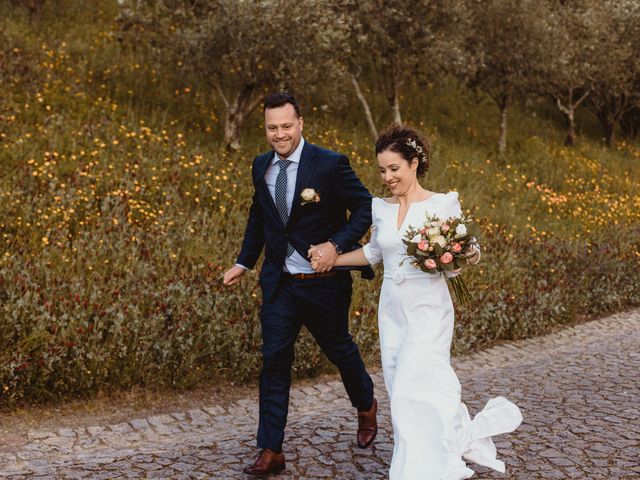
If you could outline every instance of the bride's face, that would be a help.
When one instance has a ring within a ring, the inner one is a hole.
[[[388,187],[393,195],[402,195],[407,192],[410,188],[414,186],[417,181],[417,176],[416,174],[418,163],[417,157],[410,162],[406,160],[399,154],[389,150],[385,150],[377,155],[377,159],[382,179]]]

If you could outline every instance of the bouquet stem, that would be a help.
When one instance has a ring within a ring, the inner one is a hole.
[[[457,301],[460,305],[465,305],[471,303],[472,297],[462,278],[457,276],[452,278],[446,277],[453,291]]]

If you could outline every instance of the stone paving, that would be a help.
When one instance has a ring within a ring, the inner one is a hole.
[[[640,479],[640,309],[563,330],[550,336],[503,344],[481,352],[454,359],[454,366],[461,380],[464,400],[473,415],[491,397],[502,394],[519,405],[525,420],[515,433],[497,437],[498,457],[507,463],[506,475],[472,465],[479,479]],[[80,428],[61,428],[56,431],[29,431],[29,442],[12,450],[4,444],[0,456],[0,477],[11,479],[105,479],[128,478],[170,479],[242,479],[241,468],[255,456],[254,438],[257,418],[256,397],[239,400],[227,408],[215,406],[138,418],[114,425],[90,425]],[[357,449],[354,442],[355,416],[338,380],[292,389],[292,404],[285,448],[287,468],[277,479],[386,479],[392,448],[388,401],[379,371],[374,376],[381,408],[380,415],[381,428],[374,447],[366,450]]]

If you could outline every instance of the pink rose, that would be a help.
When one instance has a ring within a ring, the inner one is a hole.
[[[461,252],[462,248],[461,244],[456,242],[451,246],[451,250],[457,253]]]
[[[445,225],[442,225],[441,230],[444,234],[445,233],[449,231],[450,227],[448,224],[443,224]]]
[[[429,269],[435,269],[437,266],[436,261],[432,259],[426,259],[424,263],[425,267]]]
[[[445,253],[441,255],[440,260],[443,264],[447,264],[453,261],[453,256],[451,253],[447,252],[445,252]]]
[[[419,232],[421,235],[425,235],[427,231],[427,228],[424,228],[419,231]]]
[[[424,251],[428,248],[429,244],[427,241],[423,240],[419,242],[417,248],[422,251]]]

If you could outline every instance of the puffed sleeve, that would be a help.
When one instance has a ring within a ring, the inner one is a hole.
[[[363,246],[363,252],[369,264],[374,265],[378,263],[382,260],[382,252],[377,240],[378,232],[378,224],[377,205],[378,198],[372,198],[372,219],[371,234],[369,242]]]
[[[458,197],[459,197],[458,192],[451,191],[446,194],[447,200],[447,213],[448,217],[458,217],[462,215],[462,211],[460,203]]]

